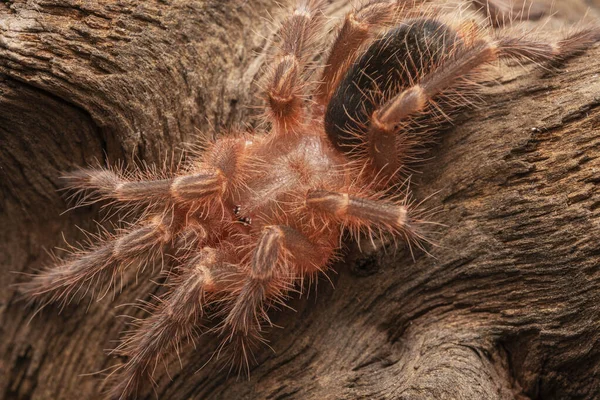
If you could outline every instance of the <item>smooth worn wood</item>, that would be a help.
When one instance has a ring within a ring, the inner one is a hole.
[[[442,135],[413,179],[414,196],[428,208],[440,208],[431,220],[440,224],[429,235],[437,245],[427,247],[432,254],[416,253],[414,262],[404,245],[361,254],[352,243],[343,262],[307,296],[289,301],[294,310],[272,311],[276,325],[267,336],[273,349],[259,350],[250,378],[237,376],[210,359],[219,341],[208,333],[182,349],[181,358],[157,370],[155,394],[149,384],[141,398],[178,399],[555,399],[600,397],[600,138],[600,48],[595,48],[553,72],[519,67],[497,73],[484,86],[485,105],[465,113],[452,129]],[[63,214],[69,206],[60,193],[60,173],[91,164],[168,164],[196,137],[221,135],[237,125],[258,126],[261,100],[256,94],[273,35],[270,20],[280,21],[287,11],[271,1],[134,1],[0,1],[0,293],[0,399],[98,399],[103,388],[101,371],[124,361],[106,353],[115,348],[129,320],[119,315],[145,315],[130,304],[160,292],[158,270],[129,277],[122,292],[94,303],[70,304],[62,310],[51,305],[35,317],[13,285],[52,261],[49,250],[85,239],[79,228],[97,232],[96,219],[109,228],[114,218],[103,219],[101,206],[84,207]],[[559,22],[576,23],[585,9],[584,1],[573,1],[569,7],[559,5],[559,12],[546,27],[549,37],[557,39]],[[349,8],[336,2],[328,8],[337,17]],[[586,18],[596,20],[597,14],[593,9]]]

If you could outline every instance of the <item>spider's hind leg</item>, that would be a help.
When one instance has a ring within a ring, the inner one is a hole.
[[[544,16],[547,10],[542,6],[534,1],[530,2],[523,1],[520,7],[516,7],[512,1],[504,0],[471,0],[471,3],[488,18],[489,23],[494,27],[502,27],[510,24],[516,21],[531,20],[533,21],[538,20]]]
[[[325,117],[325,126],[328,137],[339,150],[366,162],[371,173],[384,185],[416,159],[423,150],[423,145],[431,140],[433,134],[452,118],[456,111],[478,98],[477,74],[487,65],[497,60],[512,59],[542,63],[560,61],[585,49],[600,39],[599,29],[591,29],[577,32],[554,44],[518,37],[489,38],[480,32],[461,35],[443,24],[432,20],[415,20],[412,24],[399,26],[374,43],[354,65],[336,91],[328,107]]]
[[[339,81],[357,55],[361,47],[373,34],[376,28],[385,26],[395,22],[398,18],[417,6],[417,2],[408,2],[400,4],[397,0],[381,0],[369,2],[347,14],[338,32],[329,52],[316,93],[316,100],[319,106],[324,106],[329,100]]]
[[[315,96],[318,106],[322,107],[327,104],[344,75],[358,55],[362,45],[380,29],[412,19],[425,17],[429,15],[435,16],[438,10],[426,0],[375,0],[368,2],[348,13],[340,27],[328,55]],[[523,4],[523,9],[513,10],[510,4],[502,0],[469,0],[479,11],[485,15],[493,26],[503,26],[512,22],[525,19],[538,20],[543,14],[543,10],[534,4],[530,7]]]
[[[380,120],[377,118],[379,111],[393,101],[394,96],[417,84],[421,77],[433,72],[441,63],[442,59],[455,52],[462,41],[461,37],[449,27],[435,20],[425,19],[418,19],[399,25],[374,42],[351,67],[336,89],[328,105],[325,116],[325,130],[330,140],[336,148],[352,157],[364,160],[373,166],[373,174],[385,179],[398,172],[399,168],[407,164],[407,160],[415,157],[416,141],[426,141],[425,135],[417,135],[427,130],[420,127],[432,121],[418,121],[416,132],[397,129],[401,120],[396,120],[385,138],[389,142],[384,144],[381,135],[373,139],[370,129]],[[403,101],[415,103],[412,107],[427,105],[415,90],[408,92]],[[380,175],[381,165],[384,165],[387,176]]]
[[[305,91],[310,70],[308,65],[317,41],[317,35],[322,25],[322,18],[320,8],[322,0],[300,0],[292,14],[282,22],[280,35],[279,52],[272,68],[267,78],[265,90],[269,119],[274,123],[276,134],[285,134],[303,122],[305,115],[305,107],[304,102],[306,95]]]

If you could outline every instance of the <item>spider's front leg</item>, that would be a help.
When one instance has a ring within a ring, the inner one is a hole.
[[[179,354],[181,342],[193,339],[201,325],[204,307],[220,295],[218,294],[230,290],[230,276],[237,273],[236,267],[228,262],[227,254],[232,254],[228,247],[214,248],[206,247],[193,255],[180,267],[169,286],[173,289],[156,304],[152,306],[152,313],[149,317],[134,322],[135,328],[114,352],[127,357],[127,362],[118,369],[111,378],[116,384],[110,389],[115,398],[126,398],[137,393],[141,389],[139,385],[148,382],[153,376],[159,362],[165,359],[165,355],[174,352]]]
[[[52,302],[58,302],[64,305],[74,299],[80,300],[86,293],[99,291],[99,296],[106,294],[115,283],[117,279],[127,266],[137,262],[143,264],[145,260],[156,258],[164,246],[170,243],[175,233],[172,214],[154,216],[149,222],[133,229],[111,240],[106,241],[89,250],[76,253],[59,265],[45,270],[33,277],[30,281],[23,283],[21,289],[26,296],[32,300],[43,302],[42,306]]]
[[[322,270],[333,253],[336,246],[335,240],[331,243],[315,243],[293,227],[282,225],[264,226],[254,249],[251,253],[244,282],[231,296],[232,301],[223,325],[224,345],[228,346],[234,359],[233,363],[248,370],[248,359],[254,346],[261,340],[261,330],[264,324],[270,324],[266,311],[268,306],[275,303],[285,306],[284,301],[289,291],[294,289],[294,284],[306,276],[311,276]]]

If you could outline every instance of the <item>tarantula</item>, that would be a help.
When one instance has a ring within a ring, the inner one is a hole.
[[[326,270],[340,249],[342,232],[349,231],[354,235],[402,237],[418,244],[422,237],[423,222],[408,198],[408,189],[401,184],[413,162],[421,156],[424,146],[460,109],[477,99],[479,74],[496,61],[511,60],[545,63],[564,58],[591,45],[599,36],[595,28],[577,32],[556,43],[544,43],[528,38],[497,35],[471,21],[446,21],[435,8],[423,7],[417,1],[370,1],[345,16],[317,80],[312,80],[314,55],[323,21],[320,0],[302,0],[281,26],[278,52],[265,84],[266,116],[272,128],[267,132],[242,133],[217,139],[194,160],[171,176],[133,175],[114,169],[92,168],[75,171],[67,176],[68,186],[83,194],[83,204],[104,200],[136,206],[143,214],[135,226],[74,255],[37,275],[24,286],[28,296],[42,302],[68,302],[90,291],[105,293],[130,264],[160,261],[167,247],[176,250],[176,265],[170,270],[167,294],[157,300],[147,318],[136,322],[136,327],[116,350],[129,358],[119,371],[111,393],[121,399],[135,394],[140,384],[151,378],[158,361],[170,352],[177,351],[183,339],[193,337],[207,311],[222,318],[214,329],[238,362],[245,363],[252,348],[263,340],[262,333],[269,324],[268,307],[284,302],[291,291],[302,291],[302,282]]]

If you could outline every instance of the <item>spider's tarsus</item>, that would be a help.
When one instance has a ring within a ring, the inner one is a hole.
[[[600,41],[600,27],[590,27],[582,29],[570,34],[566,37],[557,43],[558,51],[558,57],[562,61],[582,53],[589,48]]]

